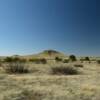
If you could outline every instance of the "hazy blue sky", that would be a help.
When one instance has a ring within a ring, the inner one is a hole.
[[[0,0],[0,55],[4,55],[23,54],[31,54],[39,52],[42,50],[49,49],[53,49],[64,52],[67,54],[86,55],[100,55],[100,19],[99,0]]]

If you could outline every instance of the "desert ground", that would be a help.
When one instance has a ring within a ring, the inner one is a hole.
[[[100,100],[100,63],[98,59],[98,62],[96,57],[95,57],[91,59],[79,60],[83,57],[76,57],[77,60],[71,60],[68,58],[70,57],[58,52],[49,52],[50,54],[46,51],[37,55],[31,56],[21,56],[20,58],[26,59],[29,61],[19,62],[17,58],[17,61],[12,61],[8,59],[5,58],[1,59],[0,68],[0,100]],[[38,57],[44,58],[46,59],[44,60],[43,58],[41,62],[37,61],[35,61],[40,58]],[[34,60],[32,58],[36,59]],[[37,56],[37,59],[34,58],[36,58]],[[30,62],[29,60],[30,58]]]

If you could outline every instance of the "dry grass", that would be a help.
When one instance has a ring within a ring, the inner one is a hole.
[[[88,64],[90,63],[82,63],[84,67],[77,67],[77,70],[83,72],[82,74],[76,75],[52,75],[51,72],[52,71],[51,68],[57,66],[71,66],[79,63],[75,62],[77,63],[59,63],[51,62],[53,63],[43,64],[36,64],[30,63],[29,66],[31,73],[25,74],[9,74],[2,72],[2,70],[1,68],[0,75],[0,100],[100,100],[100,80],[99,82],[100,76],[100,68],[98,64],[94,63]]]

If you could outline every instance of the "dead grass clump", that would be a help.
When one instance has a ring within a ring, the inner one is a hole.
[[[65,67],[67,66],[58,66],[60,67],[56,66],[58,67],[52,67],[52,74],[57,75],[77,75],[78,74],[78,70],[74,67],[70,66]]]
[[[27,67],[25,63],[17,62],[13,62],[11,63],[7,63],[3,66],[4,70],[8,73],[20,73],[20,74],[24,73],[28,73],[29,72],[28,65]]]

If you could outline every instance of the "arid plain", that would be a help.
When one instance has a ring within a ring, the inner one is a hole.
[[[46,50],[38,54],[25,56],[19,56],[17,55],[9,57],[1,57],[0,64],[0,100],[100,100],[100,59],[96,57],[78,57],[74,55],[66,55],[57,51],[53,50]]]

